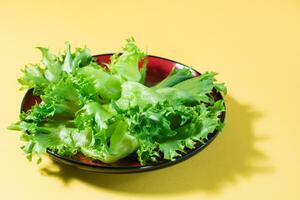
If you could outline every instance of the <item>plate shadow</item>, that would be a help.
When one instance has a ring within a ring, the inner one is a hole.
[[[109,190],[114,190],[127,193],[139,193],[153,195],[164,193],[183,193],[193,191],[208,193],[212,194],[218,192],[224,187],[229,184],[235,184],[242,178],[246,178],[258,173],[268,173],[272,171],[271,167],[266,165],[267,157],[265,153],[257,147],[257,143],[266,142],[266,138],[261,138],[262,134],[254,133],[254,125],[255,121],[262,117],[262,114],[254,110],[251,105],[245,105],[240,103],[231,96],[225,97],[227,110],[224,130],[209,146],[200,153],[189,159],[183,162],[171,167],[154,171],[129,174],[105,174],[82,171],[78,169],[54,162],[48,166],[41,168],[41,173],[47,176],[52,176],[57,178],[63,182],[66,186],[76,179],[89,184]]]

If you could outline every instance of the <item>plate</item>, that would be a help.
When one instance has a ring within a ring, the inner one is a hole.
[[[56,161],[79,168],[85,170],[97,172],[108,173],[123,173],[140,172],[163,168],[169,166],[176,164],[185,160],[189,158],[198,153],[209,145],[216,137],[219,133],[217,130],[209,135],[208,140],[204,144],[200,142],[196,144],[196,148],[192,150],[187,150],[185,154],[181,157],[173,161],[161,159],[156,164],[141,165],[134,154],[131,155],[114,163],[108,164],[97,161],[93,161],[84,156],[79,154],[73,157],[67,157],[59,155],[51,150],[47,150],[48,155]],[[171,71],[174,67],[179,68],[183,68],[187,66],[183,64],[169,59],[150,55],[146,57],[148,61],[147,67],[146,80],[145,82],[147,86],[152,86],[164,79]],[[25,95],[22,102],[21,107],[21,112],[26,111],[31,108],[34,104],[39,103],[41,100],[39,96],[33,96],[33,90],[28,90]],[[111,54],[103,54],[99,55],[95,55],[94,57],[100,65],[105,67],[104,63],[109,63]],[[222,96],[218,91],[213,90],[212,95],[216,101],[224,98]],[[223,123],[225,119],[225,111],[219,116]],[[193,69],[193,76],[198,76],[201,74],[199,72]],[[142,61],[139,65],[142,66]]]

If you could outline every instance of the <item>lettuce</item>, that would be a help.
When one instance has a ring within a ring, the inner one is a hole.
[[[73,156],[80,153],[91,159],[107,163],[112,163],[133,154],[137,157],[140,163],[144,165],[149,163],[156,162],[161,159],[173,160],[185,154],[187,150],[195,148],[197,142],[205,143],[208,139],[210,134],[217,130],[222,130],[223,124],[219,117],[225,109],[223,100],[215,101],[211,94],[213,90],[226,94],[226,88],[224,83],[216,83],[214,72],[207,72],[197,77],[193,77],[192,70],[188,67],[173,70],[164,80],[152,87],[148,87],[144,84],[146,75],[147,55],[137,47],[134,39],[129,37],[122,53],[113,54],[106,70],[97,64],[92,57],[89,48],[77,48],[73,52],[68,42],[64,53],[55,55],[46,48],[38,47],[42,54],[42,59],[40,63],[28,66],[23,71],[23,76],[18,80],[21,85],[21,89],[33,89],[34,93],[40,96],[41,102],[32,106],[29,110],[20,114],[18,122],[12,124],[7,128],[21,132],[21,139],[25,144],[21,147],[30,161],[35,155],[40,163],[42,154],[49,150],[53,151],[63,156]],[[142,61],[144,66],[138,66]]]

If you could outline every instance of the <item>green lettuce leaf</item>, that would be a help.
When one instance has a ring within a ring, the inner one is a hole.
[[[192,71],[193,70],[187,67],[186,68],[176,69],[178,68],[173,68],[169,75],[163,80],[157,84],[153,87],[154,89],[165,88],[171,87],[185,80],[189,79],[193,77]]]
[[[146,54],[141,51],[136,45],[134,38],[129,38],[126,45],[123,49],[123,51],[121,55],[118,53],[114,54],[111,58],[111,63],[108,65],[110,69],[113,73],[117,73],[119,75],[124,79],[127,81],[133,81],[138,82],[140,81],[142,77],[138,67],[140,61],[146,57]]]
[[[97,100],[98,95],[99,96],[104,100],[114,100],[118,99],[121,95],[121,81],[115,76],[110,74],[102,69],[99,65],[95,64],[92,64],[85,67],[79,69],[76,74],[76,77],[73,78],[74,82],[82,95],[82,98],[85,98],[86,100],[91,99]]]
[[[118,121],[113,127],[115,127],[107,130],[111,133],[107,134],[111,135],[109,144],[108,146],[107,141],[103,140],[102,139],[102,144],[97,147],[96,146],[90,147],[82,147],[81,150],[84,155],[93,159],[103,161],[101,162],[108,163],[112,163],[129,155],[135,151],[138,147],[139,146],[138,141],[135,137],[129,134],[128,130],[128,126],[126,122],[122,121]]]
[[[18,81],[20,83],[21,87],[22,90],[27,89],[32,89],[33,87],[35,94],[37,94],[38,95],[43,93],[43,91],[47,86],[49,82],[48,81],[45,77],[44,72],[45,70],[41,68],[38,64],[35,65],[27,66],[26,65],[24,70],[22,70],[23,74],[23,77],[19,78]]]
[[[45,73],[44,71],[45,77],[46,79],[51,82],[54,82],[59,80],[62,72],[62,63],[59,57],[49,51],[49,49],[41,47],[36,47],[41,51],[42,55],[42,63],[44,64],[45,68]]]
[[[122,89],[121,96],[116,102],[120,108],[125,109],[136,106],[143,108],[149,105],[154,104],[160,101],[161,97],[156,92],[145,86],[144,85],[137,82],[127,81],[129,82],[124,82],[122,85]]]

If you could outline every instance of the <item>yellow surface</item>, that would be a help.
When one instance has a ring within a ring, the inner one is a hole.
[[[1,119],[0,150],[1,154],[0,175],[0,199],[42,200],[59,199],[107,199],[111,200],[128,199],[229,199],[286,199],[293,200],[300,199],[300,163],[299,96],[300,50],[300,0],[269,0],[235,1],[231,0],[217,1],[212,0],[178,1],[80,1],[39,1],[28,1],[0,0],[0,55]],[[174,59],[194,67],[201,71],[210,70],[219,72],[218,80],[227,82],[229,94],[226,100],[228,112],[225,130],[208,148],[196,156],[174,167],[146,173],[122,175],[94,174],[59,165],[55,165],[47,159],[39,166],[26,160],[19,148],[20,144],[17,133],[6,130],[7,125],[17,120],[21,100],[24,93],[19,91],[16,81],[24,64],[38,61],[41,55],[32,47],[39,46],[47,46],[55,50],[60,50],[68,39],[74,46],[87,45],[94,54],[118,51],[128,36],[134,36],[142,49],[148,49],[148,53]]]

